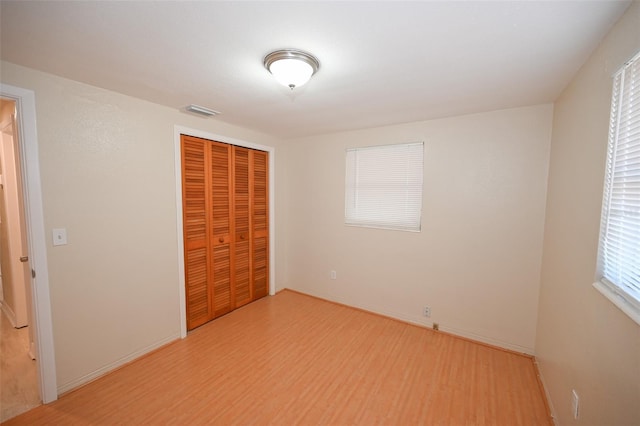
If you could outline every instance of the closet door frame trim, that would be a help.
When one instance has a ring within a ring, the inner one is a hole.
[[[176,211],[178,258],[178,286],[180,321],[180,337],[184,339],[187,335],[185,282],[183,216],[182,203],[182,180],[181,135],[196,137],[262,151],[268,152],[268,168],[269,238],[269,295],[275,295],[275,215],[274,210],[275,202],[274,198],[275,190],[275,148],[270,146],[262,145],[186,127],[174,125],[175,166],[176,188]]]

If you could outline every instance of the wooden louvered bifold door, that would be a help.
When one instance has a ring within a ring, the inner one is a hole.
[[[208,230],[207,221],[208,202],[207,189],[210,186],[206,153],[207,145],[201,140],[183,136],[181,145],[182,163],[183,211],[183,223],[185,262],[185,272],[187,328],[192,329],[210,320],[213,316],[213,308],[210,297],[209,276],[211,275],[209,253],[207,241]]]
[[[185,275],[187,314],[187,328],[190,330],[234,309],[268,294],[268,221],[268,153],[182,135],[181,141],[183,200],[183,219],[185,262]]]
[[[252,161],[252,223],[252,276],[253,294],[254,300],[268,295],[269,257],[268,249],[269,243],[268,223],[269,225],[268,204],[269,197],[268,190],[268,153],[261,151],[252,151],[253,156]]]
[[[231,165],[231,147],[225,144],[217,143],[210,143],[211,154],[211,174],[212,178],[210,188],[212,205],[210,210],[212,263],[213,274],[212,278],[213,294],[214,318],[230,311],[234,308],[233,293],[231,282],[231,231],[232,227],[231,218],[232,213],[231,196],[231,181],[230,177]]]
[[[235,246],[234,259],[235,263],[234,272],[235,296],[236,306],[241,306],[250,302],[252,298],[250,280],[250,266],[251,262],[250,255],[250,205],[249,164],[250,150],[245,148],[234,147],[234,198]]]

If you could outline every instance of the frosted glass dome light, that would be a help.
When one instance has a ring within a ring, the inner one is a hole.
[[[264,62],[265,68],[275,77],[277,81],[293,90],[294,88],[304,85],[319,68],[319,62],[315,57],[303,51],[292,49],[285,49],[272,52],[265,57]]]

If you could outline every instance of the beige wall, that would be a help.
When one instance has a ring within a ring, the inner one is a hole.
[[[611,75],[640,48],[640,4],[635,2],[555,103],[545,232],[538,329],[536,349],[542,373],[560,424],[601,425],[640,425],[640,327],[619,310],[592,287],[595,275],[612,80]],[[576,390],[580,397],[580,417],[574,422],[571,410],[571,389]]]
[[[35,91],[40,162],[46,233],[50,239],[51,228],[67,228],[69,245],[53,247],[49,241],[47,246],[58,386],[63,391],[84,382],[97,372],[106,371],[133,354],[139,354],[179,336],[178,278],[174,154],[174,124],[274,147],[274,139],[217,121],[187,115],[172,109],[3,62],[2,82]]]
[[[283,148],[287,170],[284,191],[287,197],[286,286],[300,291],[419,324],[439,323],[442,330],[533,354],[535,337],[552,108],[551,104],[523,108],[308,138],[292,141]],[[346,147],[425,141],[424,191],[421,233],[417,233],[350,227],[344,225],[344,176]],[[431,319],[421,316],[425,305],[432,307]],[[330,270],[337,270],[337,280],[330,280]]]

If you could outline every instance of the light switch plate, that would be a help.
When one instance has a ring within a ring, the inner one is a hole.
[[[64,228],[57,228],[52,230],[53,238],[53,244],[54,246],[65,245],[67,244],[67,238],[66,229]]]

